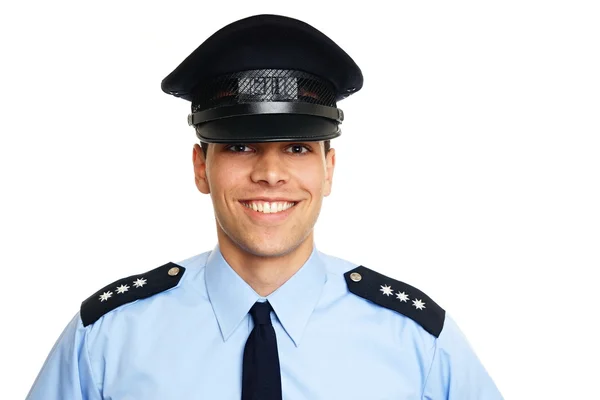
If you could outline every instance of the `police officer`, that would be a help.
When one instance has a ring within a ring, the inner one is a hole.
[[[427,295],[412,286],[359,265],[319,252],[313,241],[313,231],[324,197],[330,194],[336,154],[329,141],[339,136],[344,115],[336,103],[362,88],[363,76],[354,61],[328,37],[308,24],[282,16],[258,15],[235,22],[214,33],[162,81],[162,91],[192,102],[188,123],[194,127],[201,143],[192,150],[197,190],[212,197],[219,244],[210,251],[111,283],[86,299],[55,345],[28,395],[29,400],[104,399],[218,399],[267,400],[370,399],[493,400],[503,398],[451,317]]]

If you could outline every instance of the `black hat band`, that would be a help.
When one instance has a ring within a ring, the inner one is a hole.
[[[250,103],[233,105],[205,110],[193,113],[188,115],[188,125],[195,125],[220,119],[238,116],[273,114],[294,114],[307,115],[325,118],[341,123],[344,118],[343,111],[337,108],[307,103],[281,102],[261,102],[257,103]]]
[[[192,112],[188,117],[188,125],[195,125],[207,122],[230,117],[266,114],[294,114],[314,116],[329,119],[337,123],[341,123],[343,119],[343,112],[336,107],[336,93],[331,83],[317,76],[301,71],[289,69],[260,69],[242,71],[223,75],[203,83],[194,88],[192,102]]]
[[[192,112],[228,105],[255,102],[278,102],[282,101],[318,104],[332,107],[336,106],[336,93],[331,83],[314,75],[297,70],[285,69],[260,69],[258,70],[249,70],[226,74],[200,84],[193,89],[192,106]]]

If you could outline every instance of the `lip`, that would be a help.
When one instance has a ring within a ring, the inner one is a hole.
[[[268,214],[257,211],[247,207],[241,203],[249,200],[242,200],[238,202],[238,203],[251,218],[256,221],[259,222],[275,223],[285,221],[288,217],[296,208],[301,201],[295,201],[296,204],[284,211],[279,212],[275,213],[268,213]],[[282,201],[295,202],[289,200],[262,200],[265,201]],[[251,199],[256,201],[260,199],[258,199]]]
[[[253,198],[240,200],[240,202],[262,201],[265,202],[300,202],[297,200],[295,200],[283,198],[275,198],[259,197],[257,198]]]

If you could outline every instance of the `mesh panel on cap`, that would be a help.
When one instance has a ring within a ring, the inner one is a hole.
[[[269,69],[261,69],[234,73],[218,77],[212,81],[197,86],[194,90],[195,94],[192,100],[192,113],[216,107],[245,103],[260,102],[301,102],[336,107],[334,88],[330,83],[318,77],[304,72],[293,70]]]

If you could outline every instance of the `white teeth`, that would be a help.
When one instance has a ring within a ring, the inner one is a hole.
[[[270,202],[272,203],[259,201],[257,202],[248,202],[250,203],[243,202],[242,204],[247,207],[256,211],[266,213],[275,213],[287,210],[297,203],[291,202]]]

